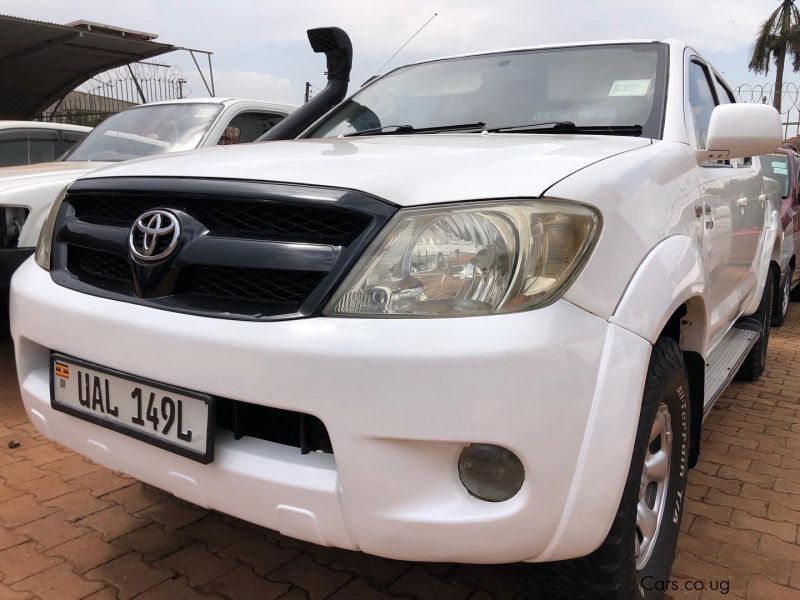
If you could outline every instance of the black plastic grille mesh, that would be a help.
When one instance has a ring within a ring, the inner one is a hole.
[[[319,284],[326,274],[321,272],[210,266],[206,265],[191,265],[181,269],[174,296],[188,295],[209,297],[228,300],[282,305],[288,310],[297,310],[299,306]],[[68,268],[73,274],[96,283],[109,284],[113,287],[124,286],[125,291],[133,291],[133,277],[127,259],[114,254],[72,245],[69,249]]]
[[[81,197],[69,196],[68,203],[72,205],[78,218],[86,222],[130,227],[136,218],[148,210],[158,206],[158,200],[151,197],[125,196],[107,197],[94,196]]]
[[[130,196],[103,196],[70,197],[69,202],[74,208],[76,216],[84,222],[130,227],[138,216],[152,208],[172,208],[184,211],[205,225],[212,234],[230,237],[242,237],[258,239],[278,239],[314,243],[347,244],[360,234],[369,222],[368,218],[353,212],[337,208],[301,206],[242,200],[226,200],[207,198],[188,198],[177,200],[173,198]]]
[[[93,249],[84,248],[79,246],[71,246],[68,258],[68,269],[78,276],[87,275],[92,279],[106,281],[117,284],[123,284],[132,289],[133,283],[132,274],[128,259],[115,254]]]
[[[263,269],[198,265],[191,265],[182,269],[177,287],[178,293],[193,294],[235,300],[251,301],[299,306],[324,278],[325,273],[311,271]]]
[[[350,212],[287,206],[237,202],[224,205],[209,203],[197,208],[198,219],[205,223],[213,233],[238,236],[261,237],[299,238],[306,241],[318,242],[323,241],[340,241],[347,243],[361,232],[368,222]],[[187,211],[191,211],[193,207],[187,207]]]

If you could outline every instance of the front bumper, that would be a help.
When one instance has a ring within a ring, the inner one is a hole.
[[[603,541],[615,514],[628,471],[650,350],[649,342],[561,300],[542,310],[503,316],[449,319],[367,319],[321,318],[263,323],[224,320],[179,314],[89,296],[59,286],[30,259],[13,277],[11,299],[12,332],[23,399],[31,420],[43,434],[99,462],[194,502],[308,541],[405,560],[492,563],[569,558],[589,553]],[[302,454],[295,448],[250,438],[217,437],[215,461],[206,466],[50,409],[47,359],[51,349],[147,378],[224,397],[316,415],[328,428],[335,455]],[[494,443],[515,451],[525,466],[526,480],[520,492],[509,501],[494,504],[475,499],[461,486],[455,465],[465,442]]]

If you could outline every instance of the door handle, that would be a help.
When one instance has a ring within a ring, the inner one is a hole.
[[[743,197],[745,198],[740,198],[736,201],[739,207],[744,207],[748,206],[749,202],[749,198]]]

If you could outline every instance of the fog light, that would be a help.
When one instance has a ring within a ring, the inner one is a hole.
[[[500,502],[510,499],[520,490],[525,478],[524,468],[520,460],[514,453],[507,449],[499,446],[487,444],[469,444],[462,450],[458,463],[459,477],[465,488],[473,495],[483,500],[493,502]]]

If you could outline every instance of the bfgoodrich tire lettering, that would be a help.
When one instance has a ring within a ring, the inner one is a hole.
[[[668,580],[675,553],[684,507],[690,445],[688,381],[682,353],[674,339],[660,338],[654,346],[648,370],[632,460],[619,508],[606,539],[596,551],[583,558],[544,565],[521,565],[521,582],[524,598],[560,598],[602,600],[660,599],[664,594],[664,585],[650,585]],[[668,413],[670,461],[665,474],[666,485],[664,509],[660,514],[648,559],[637,568],[637,540],[642,535],[637,526],[637,508],[640,504],[646,455],[651,456],[658,453],[658,444],[651,444],[651,435],[658,427],[654,428],[657,419]]]

